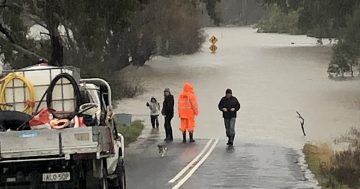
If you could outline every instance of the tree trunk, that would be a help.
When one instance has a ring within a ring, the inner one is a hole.
[[[49,60],[50,65],[57,66],[63,66],[63,49],[62,40],[59,33],[58,29],[60,22],[56,17],[54,14],[55,14],[57,10],[57,4],[51,1],[52,0],[47,0],[46,3],[45,10],[44,10],[46,18],[45,19],[46,24],[49,31],[50,36],[51,40],[51,57],[50,62]]]
[[[51,58],[50,64],[56,66],[63,66],[63,46],[61,42],[61,38],[58,36],[51,36],[51,45],[52,49]]]

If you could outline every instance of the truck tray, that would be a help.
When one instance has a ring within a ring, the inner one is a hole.
[[[40,130],[18,131],[0,132],[0,162],[7,159],[32,158],[37,158],[51,156],[69,157],[74,154],[84,154],[95,153],[99,159],[99,156],[114,153],[114,146],[110,127],[105,126],[94,126],[96,127],[78,128],[69,128],[61,130]]]

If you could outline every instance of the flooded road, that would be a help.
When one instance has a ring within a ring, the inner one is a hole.
[[[235,146],[234,149],[225,148],[221,145],[217,146],[212,154],[202,166],[183,186],[183,188],[231,188],[252,189],[256,188],[267,189],[296,189],[312,189],[319,188],[313,180],[307,180],[310,178],[304,170],[299,168],[299,157],[294,150],[277,146],[265,144],[241,143]]]
[[[136,115],[147,115],[148,113],[145,103],[152,95],[163,101],[162,92],[165,87],[171,88],[176,99],[181,90],[183,82],[188,81],[193,83],[199,100],[200,114],[197,121],[196,137],[205,138],[225,138],[222,116],[217,109],[217,104],[227,88],[232,88],[234,95],[240,100],[241,108],[237,121],[237,140],[264,140],[298,149],[307,141],[330,141],[344,132],[350,127],[359,125],[360,119],[360,82],[356,81],[339,82],[328,80],[326,70],[331,56],[329,47],[316,46],[316,39],[303,36],[293,36],[281,34],[258,34],[254,29],[246,27],[239,28],[206,28],[205,33],[209,36],[214,35],[219,38],[218,51],[215,55],[210,54],[208,49],[209,43],[205,42],[201,52],[191,55],[168,57],[157,57],[153,59],[144,67],[136,69],[129,69],[132,74],[142,76],[146,91],[144,95],[131,99],[124,100],[120,102],[117,112],[124,112]],[[305,119],[305,127],[308,137],[303,137],[295,111],[299,111]],[[180,132],[176,133],[179,123],[178,119],[174,119],[175,136],[180,138]]]
[[[219,139],[219,143],[214,144],[207,157],[192,171],[175,185],[170,185],[165,181],[182,169],[196,154],[186,155],[186,151],[191,150],[191,146],[180,144],[179,120],[175,118],[173,122],[174,137],[177,138],[171,148],[176,155],[172,155],[165,161],[158,158],[149,165],[147,158],[156,152],[156,143],[161,142],[164,134],[162,129],[158,135],[157,141],[143,149],[153,149],[151,153],[142,153],[137,161],[129,160],[129,165],[142,165],[141,169],[130,169],[130,184],[136,188],[147,188],[141,186],[154,186],[158,188],[206,188],[319,188],[306,166],[301,149],[306,142],[330,142],[351,127],[360,125],[360,81],[341,82],[329,80],[326,72],[331,56],[331,49],[329,45],[321,46],[316,45],[316,39],[303,36],[295,36],[275,34],[258,34],[253,28],[243,27],[241,28],[208,28],[204,30],[208,36],[216,35],[219,39],[217,53],[213,55],[208,51],[209,43],[204,44],[201,52],[191,55],[168,57],[155,57],[147,66],[136,69],[130,67],[127,71],[133,75],[143,77],[146,93],[134,99],[127,99],[120,102],[117,111],[134,114],[135,119],[145,119],[148,124],[148,110],[144,104],[152,95],[162,101],[162,92],[165,87],[169,87],[177,98],[185,81],[193,83],[199,101],[200,115],[197,119],[195,139]],[[236,125],[235,149],[230,152],[226,150],[223,120],[216,106],[223,95],[226,88],[231,88],[241,104]],[[162,167],[165,171],[153,173],[151,179],[142,180],[141,185],[137,179],[146,170],[153,170],[155,167]],[[307,136],[303,137],[296,110],[304,117]],[[178,157],[186,157],[191,159],[181,161]]]

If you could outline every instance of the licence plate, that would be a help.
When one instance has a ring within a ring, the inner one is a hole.
[[[22,131],[24,132],[20,132],[17,134],[19,138],[33,138],[38,136],[38,133],[34,131]]]
[[[63,172],[59,173],[43,173],[42,177],[42,181],[45,182],[52,182],[65,181],[69,181],[70,179],[70,172]]]
[[[79,141],[89,141],[90,139],[90,134],[88,133],[78,133],[74,134],[75,139]]]

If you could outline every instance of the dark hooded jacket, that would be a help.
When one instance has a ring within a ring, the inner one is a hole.
[[[171,94],[167,95],[169,96],[165,96],[163,103],[163,107],[161,113],[162,111],[162,115],[169,117],[173,117],[174,115],[174,96]]]
[[[241,110],[240,109],[240,104],[236,97],[230,96],[232,97],[228,98],[225,95],[220,101],[218,105],[219,110],[223,112],[223,118],[227,119],[236,118],[237,116],[237,111]],[[235,108],[235,111],[230,111],[231,108]],[[223,108],[225,108],[229,111],[223,111]]]

